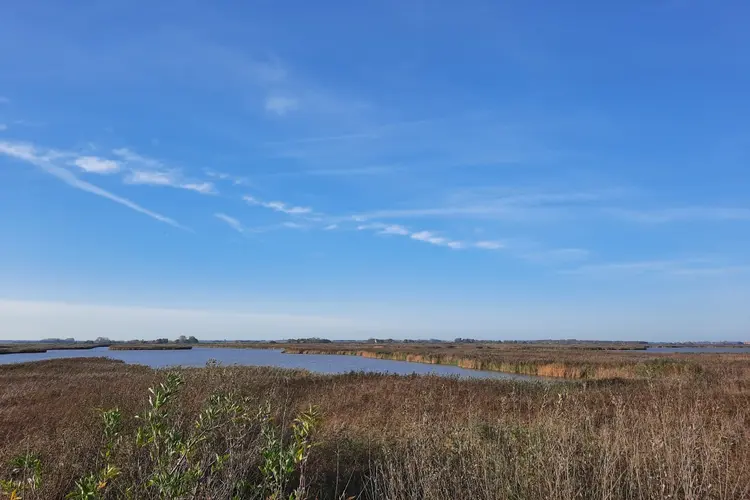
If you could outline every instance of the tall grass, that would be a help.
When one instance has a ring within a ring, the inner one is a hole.
[[[200,481],[189,480],[190,488],[176,491],[183,498],[248,498],[295,494],[299,498],[436,499],[453,498],[512,499],[554,498],[559,499],[742,499],[750,497],[750,385],[746,380],[685,373],[677,377],[547,384],[523,382],[353,373],[346,375],[327,376],[267,368],[213,366],[179,371],[180,385],[163,405],[165,428],[179,430],[180,447],[159,459],[168,447],[162,444],[152,457],[153,445],[140,446],[134,436],[149,423],[146,413],[154,410],[155,394],[147,401],[148,388],[171,387],[166,372],[104,360],[78,359],[0,367],[0,457],[2,478],[18,479],[16,456],[29,456],[40,461],[40,482],[24,493],[24,498],[62,498],[91,474],[100,475],[110,463],[119,473],[101,489],[103,498],[123,498],[131,487],[139,498],[165,498],[176,493],[150,484],[157,470],[186,472],[199,463]],[[320,413],[307,416],[316,423],[314,438],[296,445],[295,420],[314,404]],[[183,454],[201,422],[226,422],[212,435]],[[107,424],[98,408],[120,411],[119,425]],[[304,459],[293,462],[290,450],[304,448]],[[220,460],[224,463],[214,474],[210,468]],[[225,417],[208,417],[217,412]]]

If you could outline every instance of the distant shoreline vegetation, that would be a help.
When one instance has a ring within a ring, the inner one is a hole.
[[[99,347],[105,347],[110,344],[100,344],[89,341],[85,343],[75,343],[71,344],[65,343],[60,344],[38,343],[26,343],[0,344],[0,355],[5,354],[23,354],[44,353],[51,350],[87,350]]]
[[[114,344],[109,346],[109,350],[189,350],[193,348],[193,345],[181,344],[144,344],[126,343],[124,344]]]
[[[140,340],[121,343],[113,343],[109,346],[110,350],[187,350],[192,349],[193,345],[197,345],[199,342],[197,338],[193,336],[187,337],[182,335],[173,342],[166,338],[160,338],[153,341]]]
[[[113,341],[106,337],[99,337],[95,340],[77,341],[73,338],[49,338],[38,341],[5,341],[8,343],[0,343],[0,354],[38,354],[53,350],[88,350],[103,347],[108,347],[112,350],[181,350],[190,349],[200,341],[195,337],[182,335],[172,342],[166,338],[161,338],[151,341],[147,340]]]

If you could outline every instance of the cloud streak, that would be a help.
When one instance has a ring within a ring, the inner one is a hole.
[[[267,202],[246,194],[243,198],[244,201],[251,205],[264,207],[265,208],[290,215],[299,215],[310,214],[313,212],[312,208],[299,206],[294,206],[278,201],[273,201]]]
[[[119,171],[120,167],[118,162],[94,156],[82,156],[77,158],[73,162],[73,164],[86,172],[102,174],[110,174]]]
[[[492,250],[498,250],[504,248],[505,245],[502,243],[494,241],[479,241],[474,243],[474,247],[481,249]]]
[[[466,248],[465,243],[449,239],[438,235],[430,231],[419,231],[413,232],[403,226],[395,224],[385,224],[378,221],[373,223],[357,225],[357,230],[361,231],[366,230],[373,230],[380,235],[392,235],[409,237],[414,240],[423,242],[438,246],[448,247],[454,249],[461,249]]]
[[[488,195],[483,193],[479,195],[472,193],[459,193],[458,200],[450,199],[448,203],[441,206],[377,210],[355,214],[360,220],[403,218],[441,218],[446,217],[469,218],[504,218],[513,219],[535,217],[542,215],[549,216],[557,215],[564,209],[573,207],[588,206],[598,203],[610,196],[609,192],[574,192],[552,193],[539,192],[541,193],[525,193],[514,195]]]
[[[727,276],[750,273],[750,265],[726,265],[707,259],[674,259],[672,260],[654,260],[644,261],[614,262],[581,266],[577,268],[560,271],[562,274],[581,275],[596,277],[619,277],[629,275],[659,275],[693,277]]]
[[[708,221],[750,221],[750,208],[693,206],[695,207],[687,207],[645,210],[611,209],[606,210],[607,214],[626,221],[649,224],[663,224],[677,222]]]
[[[206,195],[218,193],[213,183],[202,181],[196,181],[185,179],[180,169],[169,168],[160,160],[141,155],[127,148],[119,148],[112,151],[114,155],[118,156],[129,172],[123,179],[124,183],[135,185],[144,185],[168,187],[192,191]]]
[[[241,223],[237,219],[222,213],[215,213],[214,216],[218,219],[224,222],[236,231],[240,233],[244,233],[245,229]]]
[[[36,146],[26,143],[20,143],[0,142],[0,153],[5,155],[34,165],[50,175],[59,179],[72,187],[104,198],[124,206],[139,213],[146,215],[156,220],[184,230],[191,230],[172,219],[156,212],[147,209],[127,199],[114,194],[95,185],[78,178],[68,170],[55,164],[53,160],[65,156],[53,150],[49,150],[43,153],[37,150]]]
[[[238,176],[222,172],[218,172],[210,169],[205,169],[204,172],[210,177],[224,181],[229,182],[234,185],[243,185],[248,186],[252,184],[246,177]]]

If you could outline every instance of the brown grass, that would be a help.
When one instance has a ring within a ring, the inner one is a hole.
[[[86,350],[106,346],[106,344],[82,343],[11,343],[7,344],[0,344],[0,354],[37,353],[42,353],[51,350]]]
[[[312,404],[319,405],[324,419],[309,466],[314,498],[337,498],[441,499],[450,498],[517,499],[653,499],[742,499],[750,497],[750,381],[736,377],[733,368],[710,377],[686,373],[676,377],[646,380],[619,380],[566,383],[540,383],[371,374],[313,375],[305,372],[249,367],[183,369],[186,382],[178,407],[186,422],[196,414],[210,392],[235,391],[259,406],[269,400],[281,421]],[[145,408],[148,387],[164,379],[165,372],[105,359],[85,358],[0,366],[0,465],[19,453],[33,451],[42,455],[44,489],[34,498],[62,498],[77,478],[92,468],[100,443],[100,426],[95,408],[120,407],[125,415],[133,415]],[[132,450],[125,445],[116,458],[125,478],[138,465]],[[238,474],[257,474],[257,464],[250,458]],[[248,458],[259,455],[257,439],[247,443]],[[0,467],[0,478],[10,472]]]

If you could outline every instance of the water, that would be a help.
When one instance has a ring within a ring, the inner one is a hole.
[[[285,354],[278,350],[218,348],[194,348],[190,350],[133,350],[127,351],[113,350],[103,347],[86,350],[51,350],[44,353],[25,353],[0,355],[0,364],[8,364],[53,359],[92,357],[106,357],[123,361],[127,363],[145,365],[155,368],[174,366],[202,367],[212,358],[226,365],[235,365],[268,366],[293,369],[305,369],[312,372],[332,374],[356,371],[390,373],[402,375],[419,374],[431,374],[472,378],[529,380],[544,380],[544,378],[495,372],[472,370],[446,365],[434,365],[399,361],[376,359],[345,355]]]
[[[750,346],[745,347],[650,347],[646,349],[646,352],[662,353],[750,353]],[[631,351],[634,352],[644,352],[642,351]]]

